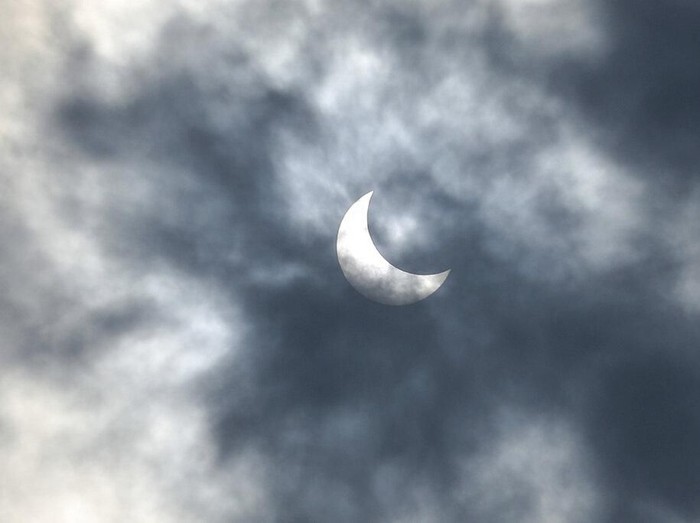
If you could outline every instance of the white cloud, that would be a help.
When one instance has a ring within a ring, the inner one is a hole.
[[[17,323],[6,319],[2,326],[3,333],[14,333],[15,347],[5,352],[0,391],[0,459],[4,472],[0,500],[0,519],[9,521],[64,522],[162,522],[264,520],[266,508],[264,482],[267,464],[251,449],[222,462],[205,405],[199,399],[199,386],[222,364],[235,364],[243,349],[247,333],[241,316],[224,290],[162,266],[154,267],[114,256],[105,247],[92,226],[104,219],[103,208],[91,204],[102,200],[104,187],[83,188],[74,194],[82,207],[77,227],[67,216],[49,179],[37,172],[15,186],[13,210],[28,231],[19,246],[20,254],[34,253],[31,265],[19,257],[11,268],[7,298],[21,315]],[[148,319],[103,336],[92,321],[115,307],[143,307]],[[85,340],[79,352],[61,363],[50,355],[75,339]],[[23,347],[46,354],[41,357],[22,356]],[[239,368],[238,378],[246,374]]]
[[[611,158],[581,122],[580,117],[535,80],[508,73],[490,64],[477,38],[479,26],[471,20],[485,20],[486,7],[479,5],[456,12],[437,8],[419,22],[430,26],[429,35],[441,34],[460,22],[473,29],[474,41],[466,35],[458,52],[438,37],[427,37],[415,51],[386,46],[379,24],[368,23],[363,32],[341,27],[327,40],[324,72],[304,88],[311,104],[317,109],[322,129],[321,139],[308,141],[291,133],[278,136],[276,160],[281,193],[286,196],[287,210],[299,231],[313,230],[330,236],[345,207],[366,191],[377,190],[377,201],[393,182],[417,172],[426,174],[409,182],[418,192],[423,178],[426,190],[435,189],[478,208],[477,216],[490,231],[489,240],[496,255],[518,259],[526,277],[560,279],[605,270],[634,261],[638,254],[633,247],[633,236],[644,226],[645,188]],[[414,208],[374,208],[374,228],[385,230],[389,252],[429,249],[436,232],[418,224],[426,215],[419,197]],[[551,2],[529,3],[521,8],[510,2],[500,2],[507,19],[514,23],[520,14],[547,18],[544,29],[576,33],[566,28],[573,23],[595,33],[597,17],[579,2],[565,2],[550,11]],[[549,212],[558,208],[571,219],[561,224]],[[401,55],[404,51],[420,62],[419,73]],[[304,63],[303,46],[292,63]],[[540,41],[523,44],[537,48],[549,45]],[[585,48],[587,40],[572,42]]]
[[[24,257],[33,252],[31,265],[19,255],[7,275],[8,297],[21,318],[2,322],[2,330],[16,345],[5,352],[0,391],[0,424],[3,434],[0,449],[4,485],[0,492],[0,519],[9,521],[64,522],[146,522],[227,521],[265,518],[264,460],[253,451],[244,451],[227,461],[220,461],[205,405],[198,400],[199,385],[222,364],[235,364],[243,349],[246,333],[242,316],[222,289],[164,267],[152,267],[109,254],[91,225],[104,219],[101,208],[90,203],[102,200],[101,187],[75,192],[82,207],[79,225],[67,218],[49,178],[36,173],[15,186],[13,209],[28,233],[16,247]],[[148,319],[103,336],[92,321],[113,308],[144,307]],[[60,364],[51,355],[76,338],[85,340],[79,352]],[[22,356],[22,348],[46,354],[40,357]]]
[[[595,485],[594,471],[588,454],[575,428],[562,420],[539,418],[537,416],[511,413],[502,417],[495,435],[484,442],[476,456],[464,462],[464,482],[460,500],[475,509],[482,521],[519,521],[525,523],[585,523],[598,520],[597,513],[600,507],[599,494]]]
[[[223,363],[233,365],[238,387],[245,387],[245,372],[236,364],[246,344],[245,320],[226,290],[158,263],[146,263],[121,249],[134,247],[112,237],[115,217],[130,216],[137,221],[155,217],[176,226],[186,219],[176,205],[178,193],[201,194],[187,173],[145,161],[137,149],[128,161],[107,163],[87,157],[60,136],[47,134],[52,109],[76,84],[65,80],[70,45],[57,20],[69,21],[97,52],[95,77],[77,81],[94,82],[97,96],[110,101],[126,95],[121,82],[135,62],[146,59],[169,12],[155,5],[77,3],[54,10],[41,2],[12,3],[8,15],[13,22],[0,47],[9,69],[0,90],[0,105],[6,117],[0,126],[0,134],[10,153],[2,155],[4,189],[1,194],[5,247],[2,272],[4,316],[0,323],[4,343],[0,358],[0,464],[3,469],[0,492],[0,520],[43,523],[120,522],[168,523],[264,520],[269,517],[265,486],[266,460],[252,449],[245,449],[226,460],[217,454],[218,444],[199,388]],[[116,330],[101,330],[99,319],[119,310],[128,316],[133,308],[137,320]],[[221,212],[221,198],[212,194],[194,219]]]
[[[133,360],[129,370],[111,367],[97,377],[92,369],[82,370],[87,374],[70,384],[23,371],[4,370],[0,395],[0,418],[3,428],[0,444],[0,461],[4,471],[0,493],[0,517],[6,521],[20,521],[68,523],[126,521],[156,523],[247,520],[252,517],[263,522],[265,514],[264,490],[260,486],[265,474],[264,462],[253,453],[240,453],[227,462],[218,462],[204,414],[186,395],[163,390],[154,377],[150,383],[133,376],[138,362]]]
[[[592,58],[599,57],[601,52],[606,49],[606,39],[597,5],[593,2],[582,0],[500,0],[496,2],[500,7],[510,33],[517,39],[519,45],[527,51],[547,57],[563,57]]]
[[[686,196],[685,203],[681,204],[674,202],[677,212],[668,217],[655,216],[657,222],[655,226],[661,233],[665,241],[662,245],[674,259],[678,262],[679,270],[678,278],[673,287],[669,289],[663,289],[667,295],[681,303],[688,312],[697,313],[700,309],[700,236],[697,225],[700,218],[700,194],[696,191]]]

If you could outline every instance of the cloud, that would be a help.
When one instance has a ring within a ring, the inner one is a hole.
[[[6,428],[2,444],[3,468],[11,480],[5,482],[0,513],[8,520],[117,522],[125,519],[147,522],[199,521],[204,517],[209,521],[227,521],[231,518],[265,517],[264,493],[257,484],[266,471],[258,456],[240,454],[221,471],[208,441],[202,412],[188,401],[160,390],[144,390],[143,384],[122,375],[110,364],[109,374],[97,372],[73,386],[48,380],[40,381],[36,375],[4,372],[2,420]],[[89,381],[100,378],[106,379],[99,386]]]
[[[9,69],[1,87],[4,182],[0,230],[6,248],[0,273],[3,347],[0,458],[11,479],[1,506],[9,520],[172,521],[670,521],[696,518],[696,390],[697,193],[693,176],[696,107],[687,95],[697,83],[691,64],[693,7],[675,1],[663,12],[622,2],[391,2],[368,2],[361,11],[354,2],[217,2],[66,4],[59,8],[38,1],[11,6],[0,52]],[[402,268],[423,273],[454,269],[439,296],[411,306],[389,309],[358,296],[343,278],[333,251],[337,226],[349,204],[375,189],[369,226],[382,254]]]
[[[590,457],[586,456],[585,444],[578,440],[577,431],[561,420],[543,420],[530,413],[518,416],[512,413],[502,417],[496,438],[490,438],[476,458],[464,464],[465,474],[464,491],[466,495],[465,504],[475,508],[476,517],[481,521],[499,521],[508,520],[548,522],[596,521],[600,516],[600,495],[596,486]]]

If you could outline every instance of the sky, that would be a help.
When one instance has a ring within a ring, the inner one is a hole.
[[[286,0],[62,0],[0,0],[0,174],[0,341],[0,520],[22,523],[239,523],[371,522],[682,523],[700,520],[700,187],[698,180],[700,125],[700,6],[689,0]],[[373,190],[368,226],[381,253],[396,266],[415,273],[452,272],[437,293],[416,304],[394,307],[368,301],[346,282],[336,260],[335,237],[346,209]]]

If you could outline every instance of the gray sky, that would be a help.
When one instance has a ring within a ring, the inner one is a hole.
[[[0,0],[0,167],[4,190],[0,192],[0,340],[0,520],[32,523],[367,522],[683,523],[700,519],[700,190],[695,169],[700,160],[699,8],[689,1],[573,0],[374,1],[116,0]],[[379,248],[395,265],[417,273],[453,271],[438,293],[415,305],[392,308],[368,301],[346,283],[335,257],[335,237],[342,215],[356,199],[373,189],[370,226]]]

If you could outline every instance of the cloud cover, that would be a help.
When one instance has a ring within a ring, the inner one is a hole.
[[[9,521],[375,521],[690,522],[700,515],[698,322],[698,188],[695,180],[698,78],[692,62],[700,44],[693,34],[700,11],[689,3],[554,1],[308,2],[66,2],[59,6],[38,0],[4,3],[2,62],[2,240],[0,459],[6,472],[0,492],[0,517]],[[416,305],[393,309],[369,302],[348,287],[335,261],[334,235],[348,205],[372,189],[371,228],[380,249],[398,266],[418,272],[453,271],[438,295]]]

